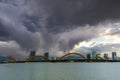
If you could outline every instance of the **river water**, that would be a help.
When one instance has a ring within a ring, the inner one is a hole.
[[[120,80],[120,63],[16,63],[14,64],[0,64],[0,80]]]

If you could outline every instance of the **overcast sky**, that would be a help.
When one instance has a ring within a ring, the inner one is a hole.
[[[119,46],[120,48],[120,0],[0,0],[0,55],[11,55],[16,57],[20,57],[27,56],[31,50],[36,50],[38,55],[42,55],[45,52],[50,52],[51,55],[60,56],[58,55],[63,55],[62,51],[66,52],[70,50],[75,50],[80,53],[84,54],[85,53],[92,52],[93,50],[99,53],[109,52],[116,51],[120,56]]]

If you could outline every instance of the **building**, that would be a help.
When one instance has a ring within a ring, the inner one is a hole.
[[[87,59],[91,59],[91,54],[87,54]]]
[[[96,52],[94,51],[92,51],[92,57],[93,59],[96,55]]]
[[[8,62],[9,59],[7,58],[9,57],[1,56],[0,57],[0,62]]]
[[[35,56],[36,55],[36,51],[31,51],[29,55],[30,56]]]
[[[61,58],[59,57],[55,57],[55,60],[59,60]]]
[[[44,54],[45,57],[49,57],[49,53],[47,52],[45,53]]]
[[[104,59],[108,59],[108,54],[105,53],[104,55]]]
[[[117,55],[116,52],[112,52],[112,60],[116,60],[117,59]]]

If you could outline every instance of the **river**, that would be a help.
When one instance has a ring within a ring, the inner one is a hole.
[[[90,63],[84,62],[82,63],[18,63],[4,64],[0,64],[0,80],[119,80],[120,78],[120,63]]]

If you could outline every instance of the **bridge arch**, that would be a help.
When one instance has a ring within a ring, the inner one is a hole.
[[[9,61],[11,61],[15,62],[16,60],[16,58],[11,56],[8,56]]]
[[[45,60],[49,60],[49,58],[44,56],[31,56],[29,57],[25,60],[30,61],[31,61],[36,58],[41,58]]]
[[[61,60],[65,58],[66,56],[74,54],[79,56],[83,58],[84,59],[85,59],[87,58],[83,55],[79,53],[68,53],[64,55],[59,58],[59,60]]]

